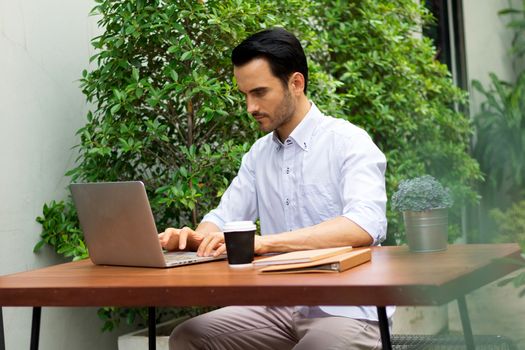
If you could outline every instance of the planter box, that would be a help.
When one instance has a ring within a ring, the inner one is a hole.
[[[424,306],[412,307],[400,306],[396,307],[396,311],[393,316],[392,334],[399,334],[426,335],[434,335],[448,329],[448,305],[446,304],[441,306]]]
[[[144,328],[118,337],[118,350],[148,350],[148,329]],[[175,327],[189,318],[189,316],[184,316],[157,325],[156,330],[156,350],[169,350],[169,336]]]

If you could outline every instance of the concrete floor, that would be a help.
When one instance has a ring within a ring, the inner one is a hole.
[[[514,341],[519,350],[525,350],[525,296],[519,299],[518,294],[525,287],[516,288],[512,285],[508,285],[501,287],[497,286],[498,281],[470,293],[466,298],[466,301],[471,321],[472,329],[474,334],[480,334],[499,335],[507,337]],[[448,307],[449,319],[449,329],[452,331],[462,331],[457,304],[458,303],[450,303]],[[520,270],[508,276],[520,274]]]
[[[466,296],[466,302],[471,322],[472,330],[475,335],[499,335],[512,339],[519,350],[525,350],[525,297],[519,298],[518,294],[524,287],[517,289],[512,284],[501,287],[497,286],[498,280],[471,293]],[[457,302],[451,302],[450,304],[439,307],[398,307],[394,318],[393,333],[402,334],[434,334],[447,329],[454,333],[462,333],[462,329]],[[520,270],[507,276],[508,277],[519,274]]]

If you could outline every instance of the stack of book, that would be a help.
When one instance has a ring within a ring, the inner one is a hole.
[[[343,247],[320,249],[298,251],[276,255],[259,259],[253,262],[254,267],[263,267],[258,271],[265,274],[274,273],[297,273],[320,272],[341,272],[367,262],[371,260],[371,248],[359,248],[355,249],[350,246]]]

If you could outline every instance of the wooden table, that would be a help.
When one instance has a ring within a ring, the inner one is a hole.
[[[483,245],[450,245],[446,251],[431,253],[410,253],[406,247],[373,247],[372,261],[342,273],[328,274],[261,275],[255,270],[231,270],[224,261],[166,269],[95,266],[88,260],[63,264],[0,277],[0,306],[33,306],[32,349],[37,349],[41,306],[147,306],[154,312],[154,307],[163,306],[286,305],[377,305],[381,325],[383,348],[388,349],[390,345],[385,306],[392,305],[439,305],[458,299],[462,321],[468,347],[474,348],[473,340],[464,295],[517,269],[516,265],[497,260],[506,257],[521,259],[518,244],[489,244]]]

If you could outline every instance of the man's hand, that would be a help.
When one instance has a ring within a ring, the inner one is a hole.
[[[206,236],[205,234],[193,230],[188,227],[185,227],[181,229],[171,228],[167,228],[164,232],[159,234],[159,239],[161,246],[165,249],[169,251],[182,250],[190,250],[195,251],[200,245]]]
[[[198,247],[197,252],[197,256],[209,256],[213,255],[215,257],[225,253],[226,249],[224,241],[224,234],[221,232],[211,232],[205,236]]]
[[[198,229],[194,230],[188,227],[181,228],[183,229],[169,228],[159,235],[159,240],[162,247],[169,251],[185,250],[196,251],[198,256],[217,256],[225,252],[224,241],[224,236],[222,232],[205,232]]]
[[[212,232],[207,235],[202,241],[197,250],[197,254],[200,256],[218,256],[226,253],[226,247],[224,239],[224,234],[221,232]],[[263,238],[259,235],[255,235],[254,240],[254,250],[255,254],[263,254],[267,252],[264,250],[262,242]]]
[[[159,234],[159,240],[163,248],[169,251],[183,250],[196,251],[199,256],[217,256],[226,253],[226,249],[223,232],[218,232],[219,228],[213,224],[205,222],[200,224],[196,230],[186,227],[181,229],[171,228],[166,229],[164,232]],[[267,248],[263,244],[263,237],[256,235],[254,245],[255,254],[263,254],[267,252]]]
[[[264,237],[259,235],[255,235],[254,240],[254,252],[256,255],[260,255],[268,253],[267,249],[266,248],[263,243],[264,241]]]

